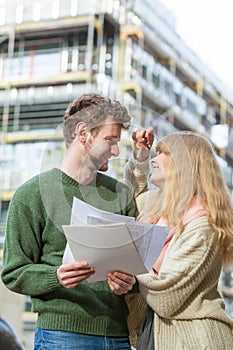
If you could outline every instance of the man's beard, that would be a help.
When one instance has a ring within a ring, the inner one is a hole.
[[[102,165],[99,169],[99,171],[100,171],[104,172],[108,170],[108,163],[106,163]]]
[[[97,170],[104,172],[108,170],[108,162],[106,162],[102,164],[101,163],[99,159],[94,156],[93,156],[89,154],[89,157],[91,161]]]

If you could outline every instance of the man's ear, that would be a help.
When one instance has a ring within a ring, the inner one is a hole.
[[[79,141],[84,144],[85,143],[88,136],[89,129],[86,123],[82,122],[78,122],[76,126],[75,131],[76,139],[77,137]]]

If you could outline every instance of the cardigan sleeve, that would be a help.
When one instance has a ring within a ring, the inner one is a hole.
[[[142,193],[148,190],[148,185],[147,183],[149,171],[149,158],[144,162],[139,162],[133,158],[131,158],[126,164],[124,171],[124,182],[126,183],[129,188],[133,188],[135,198]]]
[[[167,252],[158,277],[152,271],[148,274],[137,276],[140,286],[140,290],[147,302],[151,307],[159,316],[167,318],[172,318],[184,309],[188,298],[192,295],[193,299],[201,283],[206,285],[207,290],[211,283],[215,284],[218,277],[218,273],[221,263],[218,253],[218,249],[214,237],[214,231],[207,225],[201,226],[197,225],[190,229],[185,229],[180,237],[174,237]],[[216,274],[216,278],[207,278],[207,275]]]

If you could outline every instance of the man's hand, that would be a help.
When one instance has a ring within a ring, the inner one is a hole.
[[[130,275],[120,272],[116,272],[112,273],[109,273],[107,276],[107,281],[110,288],[115,294],[120,295],[128,293],[131,289],[132,291],[133,286],[136,282],[136,278],[134,276]]]
[[[57,278],[61,286],[62,286],[69,289],[73,288],[88,278],[95,273],[94,268],[89,266],[88,262],[87,262],[81,261],[83,262],[76,262],[68,264],[62,264],[57,270]]]
[[[148,158],[150,150],[154,141],[154,131],[151,127],[147,129],[139,129],[133,132],[132,134],[132,138],[134,142],[134,156],[139,162],[143,162],[144,161]]]

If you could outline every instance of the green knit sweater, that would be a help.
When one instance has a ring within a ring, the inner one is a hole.
[[[106,281],[92,283],[84,282],[72,289],[61,288],[56,276],[56,270],[61,265],[66,241],[61,225],[70,223],[71,208],[74,195],[75,196],[100,209],[131,216],[135,215],[135,207],[132,195],[125,185],[101,173],[97,174],[95,181],[86,187],[81,185],[57,168],[34,177],[20,187],[15,193],[9,207],[6,235],[4,249],[4,259],[2,273],[2,280],[9,289],[17,293],[31,296],[33,311],[38,313],[37,326],[45,329],[78,332],[87,334],[113,336],[124,336],[128,334],[127,322],[128,310],[124,296],[118,296],[111,292]]]

